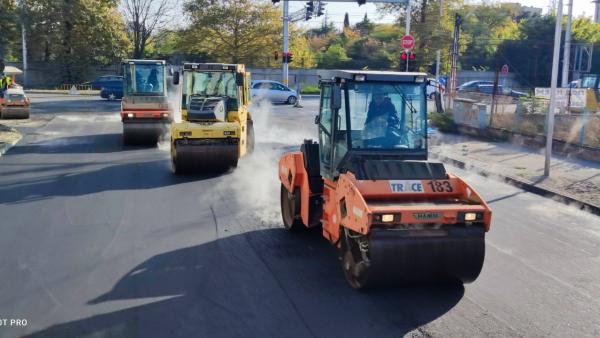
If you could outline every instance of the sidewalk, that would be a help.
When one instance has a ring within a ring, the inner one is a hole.
[[[487,176],[496,176],[512,184],[531,192],[554,198],[567,203],[576,202],[582,207],[596,214],[600,214],[600,163],[557,156],[553,156],[551,163],[550,176],[546,178],[543,174],[544,168],[544,149],[536,150],[507,143],[481,140],[461,135],[438,133],[431,136],[430,154],[439,160],[475,170]]]

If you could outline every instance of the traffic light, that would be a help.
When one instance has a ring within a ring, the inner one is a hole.
[[[317,17],[324,15],[325,4],[321,1],[318,2],[317,11]]]
[[[412,60],[410,61],[415,60],[415,54],[411,52],[409,56],[409,59]]]
[[[293,53],[289,52],[287,54],[287,63],[292,63],[293,59]]]
[[[306,18],[305,16],[306,21],[310,20],[312,18],[314,11],[314,2],[312,1],[307,1],[306,4]]]
[[[366,3],[366,0],[357,0],[359,6],[360,6]]]
[[[281,1],[279,0],[271,0],[273,4],[275,4]]]
[[[407,57],[407,53],[403,52],[401,55],[401,60],[407,60],[408,56]]]
[[[278,51],[275,51],[274,54],[274,60],[277,61],[279,57],[279,55]]]

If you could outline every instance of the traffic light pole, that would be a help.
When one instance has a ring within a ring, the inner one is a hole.
[[[288,55],[289,49],[289,0],[284,0],[283,3],[283,51],[284,59],[282,63],[282,82],[286,85],[288,85],[289,69],[289,65],[284,56]]]
[[[406,21],[406,25],[405,29],[406,33],[405,34],[406,36],[410,35],[411,23],[411,2],[412,1],[408,0],[407,4]],[[410,57],[407,56],[406,61],[406,72],[410,71],[409,70],[409,61]]]

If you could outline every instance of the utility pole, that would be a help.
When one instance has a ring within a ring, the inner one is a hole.
[[[550,163],[552,152],[554,121],[554,115],[556,108],[556,97],[558,74],[558,70],[560,54],[561,41],[563,0],[558,0],[558,7],[556,13],[556,18],[555,33],[553,55],[553,59],[551,81],[550,103],[546,121],[546,142],[545,157],[544,176],[548,177],[550,173]]]
[[[456,93],[457,81],[457,67],[459,48],[460,27],[462,24],[462,17],[457,13],[455,14],[454,31],[454,37],[453,42],[452,57],[451,76],[449,86],[450,84],[450,92],[448,106],[451,110],[453,107],[454,97]]]
[[[409,0],[407,1],[406,20],[405,35],[410,35],[411,23],[411,0]],[[409,61],[410,57],[407,56],[406,61],[406,70],[408,73],[409,69]]]
[[[436,80],[439,85],[440,73],[441,53],[441,51],[439,48],[436,52],[436,72],[435,77],[436,75]],[[441,26],[442,18],[443,14],[442,3],[443,0],[438,0],[439,14],[439,18],[440,28]]]
[[[289,0],[284,0],[283,3],[283,56],[288,55],[289,51]],[[288,85],[289,66],[288,62],[282,62],[282,78],[283,76],[282,82],[286,85]]]
[[[568,0],[568,9],[567,22],[565,31],[565,42],[563,54],[563,66],[561,80],[561,87],[565,88],[568,87],[569,83],[570,56],[571,42],[571,33],[573,4],[573,0]]]
[[[20,15],[21,27],[22,49],[22,54],[23,86],[26,87],[28,83],[27,78],[28,73],[27,68],[28,70],[27,49],[26,37],[25,16],[25,6],[24,1],[20,0],[19,5],[21,11]]]

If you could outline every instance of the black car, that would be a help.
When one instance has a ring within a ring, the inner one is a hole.
[[[112,86],[112,84],[118,81],[121,82],[123,81],[123,76],[115,75],[104,75],[106,76],[101,76],[95,79],[94,81],[83,83],[85,85],[91,85],[91,89],[96,90],[102,90],[102,88],[108,86]]]

